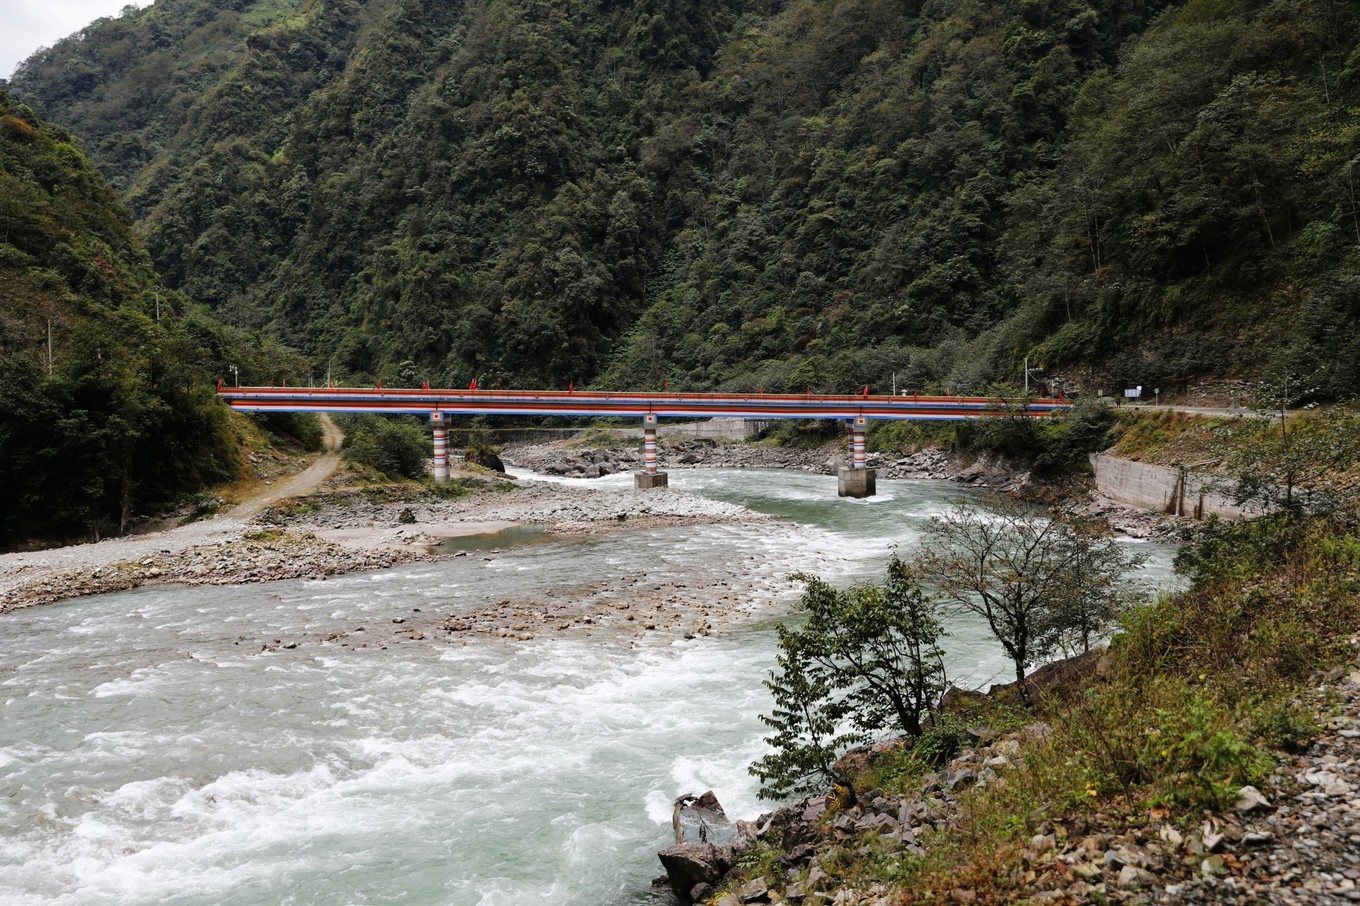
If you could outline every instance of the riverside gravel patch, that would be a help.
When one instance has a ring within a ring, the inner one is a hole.
[[[305,498],[305,506],[272,506],[251,519],[221,517],[147,534],[34,552],[0,555],[0,614],[38,604],[152,584],[238,584],[370,570],[443,556],[431,549],[443,538],[472,532],[489,523],[532,524],[565,533],[596,533],[692,523],[764,521],[766,517],[741,507],[671,490],[639,497],[635,492],[578,488],[528,481],[473,492],[463,497],[445,501],[416,486],[386,490],[381,501],[359,490],[333,491]],[[322,533],[344,533],[340,541],[320,537]]]

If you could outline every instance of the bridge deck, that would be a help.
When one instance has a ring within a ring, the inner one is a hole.
[[[1072,401],[1063,399],[1008,400],[979,397],[941,397],[862,395],[655,393],[617,393],[605,392],[260,387],[247,388],[219,387],[219,395],[238,411],[403,413],[425,415],[509,415],[532,416],[697,418],[726,417],[757,419],[842,419],[956,421],[1018,413],[1033,417],[1046,417],[1068,411]]]

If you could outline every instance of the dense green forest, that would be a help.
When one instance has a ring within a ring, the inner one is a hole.
[[[0,547],[34,538],[88,538],[122,531],[131,516],[172,502],[180,495],[235,474],[238,447],[224,408],[214,400],[213,382],[230,363],[262,375],[270,368],[299,374],[300,358],[217,322],[210,313],[160,284],[145,248],[134,238],[130,219],[107,182],[75,146],[73,138],[0,90],[0,454]]]
[[[1320,398],[1353,396],[1360,387],[1360,9],[1345,0],[354,0],[165,0],[101,21],[25,62],[11,83],[15,95],[75,132],[130,206],[161,278],[238,326],[261,328],[349,378],[437,384],[651,386],[841,390],[869,385],[969,391],[1019,376],[1023,358],[1106,385],[1163,385],[1193,376],[1291,371]]]

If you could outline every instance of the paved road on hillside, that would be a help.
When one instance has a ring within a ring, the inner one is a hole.
[[[1192,406],[1135,404],[1118,406],[1121,408],[1150,412],[1169,411],[1205,417],[1230,417],[1271,418],[1276,417],[1274,413],[1262,413],[1254,409],[1244,408],[1196,407]]]

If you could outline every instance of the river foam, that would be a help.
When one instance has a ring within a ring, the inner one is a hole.
[[[641,530],[601,538],[543,542],[373,574],[238,587],[151,588],[22,611],[5,617],[9,644],[0,653],[0,827],[0,902],[100,906],[384,903],[495,906],[533,902],[628,906],[669,901],[647,885],[659,869],[654,853],[671,839],[671,803],[677,795],[714,789],[733,818],[752,818],[765,808],[746,767],[765,750],[759,714],[770,706],[763,680],[774,663],[775,643],[767,621],[797,594],[785,577],[801,568],[841,583],[877,577],[893,545],[910,545],[927,517],[959,492],[951,486],[902,481],[869,505],[835,499],[833,478],[737,469],[695,477],[695,492],[767,512],[775,521]],[[527,642],[434,635],[416,641],[402,634],[417,615],[460,613],[507,598],[608,594],[627,602],[630,587],[680,589],[727,576],[744,576],[732,606],[751,615],[715,636],[546,635]],[[948,648],[955,678],[1003,675],[1004,661],[974,626],[956,622]]]

